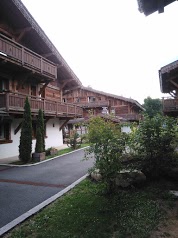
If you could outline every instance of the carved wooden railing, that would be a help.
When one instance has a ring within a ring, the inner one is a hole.
[[[102,107],[109,107],[109,101],[95,101],[93,102],[75,102],[75,104],[80,105],[82,107],[87,108]]]
[[[178,111],[178,98],[164,98],[162,99],[163,111],[165,112]]]
[[[25,67],[45,76],[54,79],[58,78],[57,77],[57,66],[52,62],[44,58],[36,53],[25,47],[8,38],[1,34],[0,35],[0,58],[2,58],[8,61],[12,62],[16,64],[20,64],[21,66]]]
[[[70,116],[73,117],[82,117],[83,115],[83,109],[80,107],[76,105],[71,104],[63,103],[56,101],[51,100],[33,96],[28,96],[31,108],[31,110],[32,114],[37,113],[39,109],[43,110],[45,115],[50,115],[66,117]],[[13,112],[17,114],[23,112],[24,110],[24,106],[25,100],[27,95],[16,93],[0,93],[0,110],[3,110],[9,112]]]

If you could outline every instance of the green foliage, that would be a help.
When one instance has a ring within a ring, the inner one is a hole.
[[[31,160],[32,142],[32,125],[31,112],[30,105],[28,99],[28,97],[26,97],[24,108],[24,112],[22,124],[21,128],[21,132],[19,148],[19,159],[25,163],[29,162]]]
[[[157,114],[162,114],[162,101],[159,99],[153,99],[150,97],[146,97],[148,98],[144,99],[144,103],[143,106],[146,110],[146,115],[147,113],[150,117],[154,117]]]
[[[139,127],[133,130],[130,136],[130,148],[132,148],[132,153],[134,150],[134,155],[140,158],[141,163],[140,164],[142,169],[145,174],[152,177],[156,177],[162,174],[164,170],[172,166],[174,158],[176,144],[177,136],[177,121],[172,118],[161,116],[159,114],[151,118],[147,115],[145,115],[144,120],[140,122]]]
[[[39,109],[37,123],[36,139],[36,141],[35,152],[38,153],[44,152],[45,150],[45,146],[44,131],[44,122],[43,113],[41,109]]]
[[[77,130],[73,130],[72,132],[71,130],[71,134],[68,140],[67,141],[67,145],[69,146],[74,150],[80,148],[81,146],[82,141],[79,135],[76,131]]]
[[[36,136],[36,142],[35,151],[36,153],[40,153],[43,152],[43,143],[42,134],[40,128],[41,127],[37,127]]]
[[[100,117],[94,117],[90,119],[88,130],[88,138],[90,145],[86,153],[86,158],[90,158],[90,155],[94,153],[95,159],[94,169],[98,169],[102,177],[103,181],[106,183],[109,193],[115,190],[115,180],[117,173],[122,169],[121,162],[122,154],[125,149],[126,139],[126,133],[121,133],[120,126],[113,123],[109,121],[106,121]]]

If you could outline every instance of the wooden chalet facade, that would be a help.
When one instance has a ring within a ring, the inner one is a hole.
[[[69,119],[83,116],[83,110],[79,105],[63,102],[63,91],[82,85],[77,77],[40,27],[20,0],[1,0],[0,3],[0,149],[1,153],[0,158],[4,158],[18,155],[18,149],[21,124],[23,115],[25,98],[28,96],[31,107],[34,138],[35,138],[36,115],[41,108],[44,112],[46,127],[46,148],[53,146],[59,146],[63,143],[62,136],[62,127]],[[33,140],[33,150],[34,148],[35,140]]]
[[[135,100],[107,93],[101,91],[95,90],[89,87],[78,87],[78,88],[71,90],[67,90],[63,95],[63,101],[69,103],[75,103],[76,105],[80,105],[83,109],[83,113],[84,117],[89,117],[90,110],[95,115],[108,114],[112,114],[116,117],[118,117],[121,119],[129,121],[139,121],[141,118],[140,112],[144,110],[144,108],[136,101]]]
[[[139,11],[142,13],[143,13],[147,16],[157,11],[159,12],[157,13],[163,13],[164,11],[164,7],[165,7],[170,4],[176,1],[177,0],[137,0],[138,4]]]
[[[160,84],[161,92],[164,93],[170,94],[170,97],[165,97],[162,102],[163,104],[163,111],[165,115],[174,116],[174,117],[178,117],[178,60],[176,61],[171,63],[161,68],[159,71]]]

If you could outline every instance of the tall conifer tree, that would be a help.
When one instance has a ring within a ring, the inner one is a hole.
[[[19,148],[19,159],[25,163],[29,162],[31,160],[32,144],[32,123],[31,112],[30,105],[28,99],[28,97],[26,97],[24,108],[24,112],[22,124],[21,128],[21,132]]]

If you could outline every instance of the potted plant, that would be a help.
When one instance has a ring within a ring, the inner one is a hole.
[[[44,141],[45,143],[44,136],[44,122],[43,113],[41,109],[39,109],[37,123],[36,140],[35,152],[32,154],[33,160],[33,161],[38,162],[45,159],[45,145]]]

